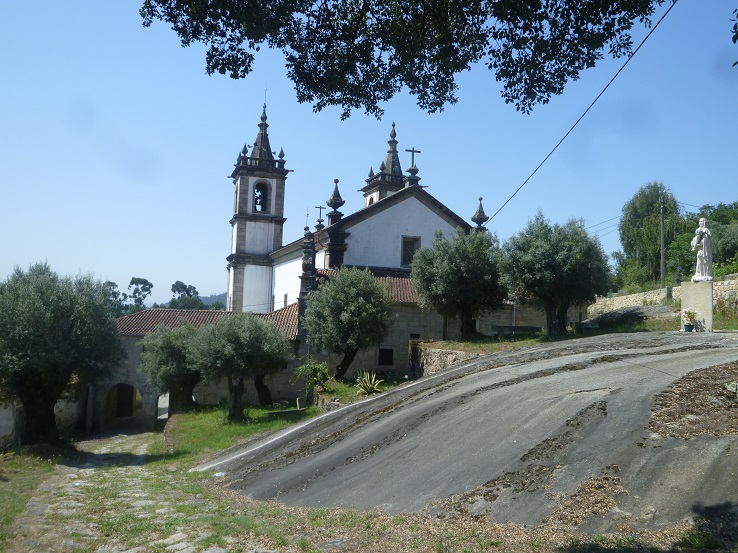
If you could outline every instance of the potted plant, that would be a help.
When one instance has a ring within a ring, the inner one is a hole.
[[[692,332],[697,322],[697,318],[699,314],[697,311],[689,308],[685,308],[681,310],[681,319],[683,326],[684,332]]]

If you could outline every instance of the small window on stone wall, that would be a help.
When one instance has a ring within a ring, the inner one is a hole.
[[[390,348],[379,348],[378,353],[378,357],[377,364],[380,366],[394,366],[394,349]]]
[[[418,333],[411,333],[410,335],[410,339],[420,339],[420,334]]]

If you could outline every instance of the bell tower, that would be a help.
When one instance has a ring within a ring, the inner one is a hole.
[[[258,133],[250,155],[246,145],[240,153],[231,176],[234,186],[233,216],[230,221],[232,232],[230,254],[227,258],[228,264],[228,278],[227,311],[264,313],[273,310],[272,289],[272,264],[269,254],[282,246],[284,218],[285,181],[289,171],[285,169],[284,153],[281,149],[276,160],[271,150],[267,129],[266,103],[264,104]]]

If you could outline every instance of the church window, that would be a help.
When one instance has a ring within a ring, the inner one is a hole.
[[[368,205],[372,205],[374,203],[374,199],[373,197],[369,197],[368,201]]]
[[[394,348],[379,348],[378,353],[377,361],[377,365],[382,366],[394,366]]]
[[[421,241],[419,237],[402,237],[401,266],[406,267],[410,266],[415,253],[419,248],[420,250]]]
[[[268,213],[269,209],[269,192],[267,184],[263,183],[257,183],[254,188],[254,212]]]

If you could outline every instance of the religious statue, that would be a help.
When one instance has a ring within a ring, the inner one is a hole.
[[[702,217],[699,221],[699,225],[691,242],[691,250],[697,252],[697,258],[695,275],[691,278],[692,282],[709,281],[713,281],[712,258],[712,243],[711,232],[706,226],[706,219]]]

